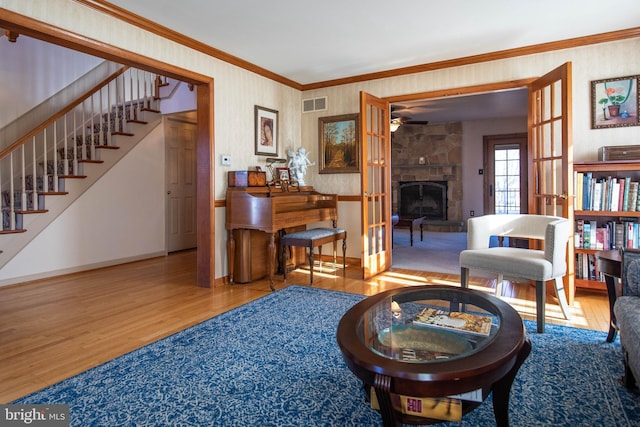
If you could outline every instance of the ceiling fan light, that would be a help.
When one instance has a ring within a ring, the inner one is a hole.
[[[397,118],[393,118],[390,123],[390,130],[391,132],[395,132],[400,126],[402,124],[401,119]]]

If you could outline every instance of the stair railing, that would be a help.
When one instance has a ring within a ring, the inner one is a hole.
[[[157,75],[141,70],[123,67],[116,72],[0,152],[0,192],[2,215],[1,233],[23,232],[23,214],[46,212],[44,196],[65,194],[64,178],[83,178],[83,163],[100,162],[99,151],[105,148],[114,148],[112,135],[129,135],[129,123],[142,121],[144,111],[150,110],[157,111],[158,100],[154,96]]]

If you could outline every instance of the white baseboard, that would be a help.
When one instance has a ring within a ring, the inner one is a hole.
[[[79,272],[92,270],[131,262],[168,255],[166,251],[160,251],[151,253],[143,254],[131,257],[116,259],[90,264],[52,271],[0,280],[0,287],[38,280],[41,279],[59,276]]]

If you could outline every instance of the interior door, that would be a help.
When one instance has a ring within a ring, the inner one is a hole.
[[[488,135],[483,137],[484,169],[484,214],[512,214],[527,213],[528,209],[528,155],[527,133],[520,134]]]
[[[568,218],[573,224],[573,155],[572,146],[571,63],[569,62],[553,70],[530,84],[529,89],[529,155],[530,159],[529,176],[529,212],[534,214],[553,215]],[[571,237],[568,244],[567,265],[567,275],[565,279],[565,288],[569,305],[573,303],[575,291],[574,277],[574,253],[573,238]]]
[[[389,102],[361,91],[360,101],[361,133],[360,137],[362,165],[361,169],[362,213],[362,257],[363,277],[367,279],[388,269],[391,265],[391,162]]]
[[[166,118],[165,123],[166,169],[167,203],[167,251],[171,252],[193,248],[197,246],[196,195],[196,154],[197,124],[174,118]]]

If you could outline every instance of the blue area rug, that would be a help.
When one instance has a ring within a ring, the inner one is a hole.
[[[346,367],[336,341],[336,329],[341,316],[363,296],[299,286],[291,286],[237,308],[19,400],[13,403],[69,403],[73,426],[134,426],[382,426],[380,416],[365,401],[360,382]],[[640,422],[640,400],[617,383],[624,370],[619,343],[605,343],[606,333],[547,324],[546,334],[535,334],[535,322],[524,321],[533,345],[533,351],[520,370],[512,389],[510,407],[510,421],[513,426],[638,426]],[[480,407],[465,416],[460,426],[495,426],[490,397]]]

